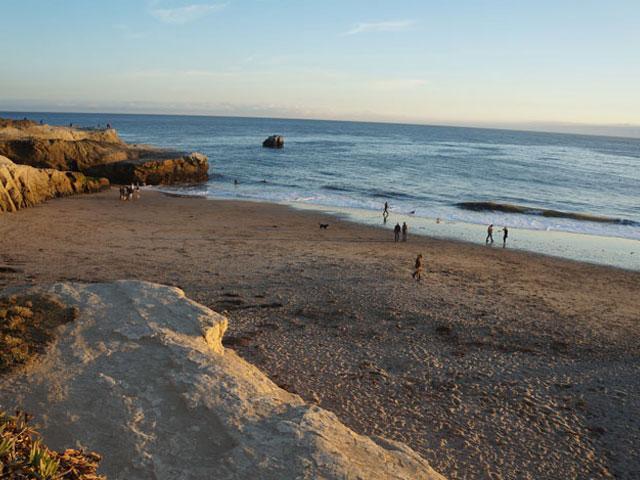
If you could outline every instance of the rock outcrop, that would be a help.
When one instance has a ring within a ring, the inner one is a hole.
[[[263,147],[268,148],[283,148],[284,146],[284,137],[280,135],[272,135],[263,141]]]
[[[104,178],[93,178],[77,172],[64,172],[52,169],[41,169],[23,165],[17,165],[5,157],[0,156],[0,212],[13,212],[23,208],[32,206],[52,198],[75,194],[96,192],[109,187],[109,181]]]
[[[194,153],[182,155],[166,152],[159,152],[154,155],[144,155],[139,158],[101,164],[92,166],[84,169],[86,174],[98,176],[105,176],[115,183],[125,184],[138,182],[152,185],[180,183],[194,183],[206,181],[208,177],[208,160],[206,156],[199,153]]]
[[[111,479],[295,479],[443,479],[422,458],[403,444],[358,435],[339,422],[335,415],[279,388],[258,370],[221,343],[228,319],[186,298],[180,289],[136,281],[122,281],[108,284],[57,284],[47,288],[37,287],[7,290],[3,294],[46,295],[77,311],[76,321],[58,326],[58,335],[38,361],[0,378],[0,409],[22,408],[37,415],[45,441],[55,450],[77,445],[103,453],[101,472]]]
[[[139,182],[150,184],[192,183],[206,181],[208,177],[208,158],[201,154],[185,154],[180,152],[155,148],[145,145],[130,145],[121,140],[114,129],[98,130],[82,130],[65,127],[54,127],[47,125],[40,125],[30,121],[0,120],[0,155],[4,155],[16,163],[42,168],[52,168],[65,171],[79,171],[89,175],[107,177],[111,182],[125,184]]]

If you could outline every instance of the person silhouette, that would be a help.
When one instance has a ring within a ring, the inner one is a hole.
[[[407,236],[408,228],[406,222],[403,222],[402,229],[402,241],[405,242],[407,241]]]
[[[394,238],[395,242],[398,242],[400,238],[401,228],[399,223],[398,222],[394,228]]]
[[[485,243],[487,244],[491,243],[492,244],[494,243],[493,234],[493,224],[490,224],[487,229],[487,235]]]
[[[507,247],[506,246],[508,235],[508,228],[505,226],[504,225],[503,232],[503,248]]]

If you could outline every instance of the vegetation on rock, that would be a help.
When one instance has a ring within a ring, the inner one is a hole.
[[[0,478],[5,478],[17,480],[103,480],[107,478],[97,474],[97,467],[102,457],[97,453],[68,449],[61,453],[52,450],[43,444],[39,434],[29,423],[30,417],[25,413],[17,412],[15,416],[9,415],[5,412],[0,411]]]
[[[0,299],[0,375],[8,372],[21,365],[25,364],[34,357],[43,352],[46,346],[53,338],[55,327],[73,320],[77,314],[73,308],[68,308],[55,299],[41,296],[37,297],[22,297],[13,296]]]

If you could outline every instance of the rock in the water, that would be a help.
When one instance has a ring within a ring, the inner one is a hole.
[[[189,154],[142,145],[130,145],[121,140],[114,129],[100,130],[82,130],[66,127],[54,127],[47,125],[41,125],[28,121],[0,120],[0,155],[4,155],[16,163],[42,168],[53,168],[59,170],[79,171],[89,175],[106,177],[113,183],[129,184],[137,182],[151,184],[192,183],[206,181],[208,177],[208,158],[201,154]]]
[[[284,137],[280,135],[272,135],[263,141],[263,147],[270,148],[283,148],[284,146]]]
[[[17,165],[5,157],[0,156],[0,212],[13,212],[23,208],[32,206],[51,198],[75,194],[96,192],[109,187],[109,181],[104,178],[93,178],[77,172],[64,172],[52,169],[41,169],[23,165]]]
[[[76,320],[58,327],[58,335],[38,361],[0,378],[0,407],[9,410],[19,407],[38,416],[44,439],[51,448],[60,449],[78,444],[103,455],[101,471],[111,479],[313,479],[443,479],[422,458],[403,444],[360,436],[341,424],[335,415],[279,388],[257,369],[221,344],[228,319],[186,298],[180,289],[136,281],[122,281],[108,284],[57,284],[47,288],[15,289],[3,292],[51,296],[80,312]]]

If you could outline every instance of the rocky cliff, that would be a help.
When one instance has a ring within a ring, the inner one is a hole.
[[[16,163],[42,168],[52,168],[60,170],[80,171],[89,175],[105,177],[114,183],[126,183],[143,182],[151,184],[190,183],[205,181],[208,177],[208,158],[201,154],[185,154],[180,152],[155,148],[144,145],[130,145],[121,140],[114,129],[100,130],[82,130],[66,127],[55,127],[37,124],[27,120],[19,121],[0,119],[0,155],[4,155]]]
[[[93,178],[77,172],[64,172],[52,169],[40,169],[23,165],[17,165],[5,157],[0,156],[0,212],[11,212],[40,203],[51,198],[81,193],[96,192],[109,187],[109,182],[104,178]]]
[[[108,284],[65,284],[9,290],[3,293],[49,297],[76,311],[76,320],[60,325],[56,337],[39,360],[0,378],[0,408],[12,409],[18,406],[38,415],[44,440],[53,448],[60,449],[77,444],[103,453],[102,472],[112,479],[297,479],[443,479],[421,457],[403,444],[361,436],[346,428],[333,414],[277,387],[264,374],[221,345],[228,319],[186,298],[180,289],[142,282],[124,281]]]

